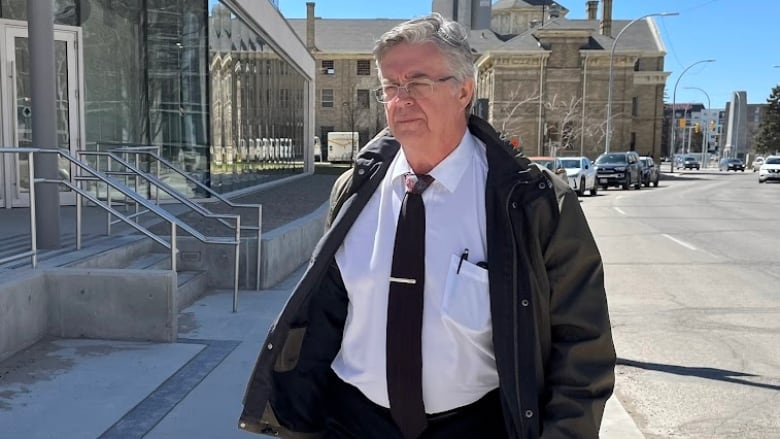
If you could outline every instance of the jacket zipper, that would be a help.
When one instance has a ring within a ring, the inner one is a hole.
[[[522,405],[520,394],[520,380],[519,351],[516,347],[514,350],[514,368],[516,380],[515,383],[515,395],[518,408],[517,416],[520,423],[520,433],[522,438],[525,434]],[[517,234],[514,226],[514,222],[510,220],[509,222],[512,233],[512,251],[513,255],[512,276],[512,281],[513,289],[517,289],[517,266],[518,262],[517,241]],[[515,347],[519,346],[518,303],[518,294],[513,294],[513,335]],[[512,200],[514,192],[520,184],[524,184],[526,182],[520,181],[513,184],[506,202],[506,209],[507,219],[511,218],[511,214]]]

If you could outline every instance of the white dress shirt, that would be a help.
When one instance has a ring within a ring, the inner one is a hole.
[[[438,413],[475,402],[498,385],[493,345],[487,270],[477,266],[477,262],[486,260],[485,184],[487,173],[485,146],[467,131],[457,147],[429,173],[436,179],[422,195],[426,212],[426,239],[424,303],[422,336],[423,382],[423,399],[427,413]],[[331,367],[342,380],[355,386],[369,399],[380,406],[389,407],[386,376],[386,329],[389,282],[397,221],[404,194],[403,174],[412,171],[401,148],[386,175],[348,233],[335,256],[349,297],[348,312],[340,350]],[[468,249],[468,259],[458,266],[464,249]]]

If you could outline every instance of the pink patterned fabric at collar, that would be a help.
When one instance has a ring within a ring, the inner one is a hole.
[[[427,174],[421,174],[406,173],[404,176],[405,187],[407,192],[409,193],[421,195],[429,186],[434,180],[434,178]]]

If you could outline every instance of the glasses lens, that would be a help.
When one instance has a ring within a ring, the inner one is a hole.
[[[389,85],[380,87],[375,90],[376,98],[380,103],[386,103],[392,100],[398,93],[398,87]]]

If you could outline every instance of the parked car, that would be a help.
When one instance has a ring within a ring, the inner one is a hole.
[[[760,167],[758,172],[759,172],[758,180],[760,184],[771,180],[780,181],[780,156],[768,156]]]
[[[583,196],[587,190],[591,196],[596,196],[598,188],[596,173],[596,168],[587,157],[561,157],[560,160],[565,170],[571,187],[579,196]]]
[[[597,158],[595,162],[599,184],[604,191],[611,186],[620,186],[623,190],[627,190],[632,184],[635,189],[640,189],[642,184],[641,173],[639,162],[639,155],[634,151],[628,151],[626,152],[619,152],[603,153]]]
[[[687,155],[685,156],[678,156],[676,163],[676,168],[691,169],[695,169],[699,170],[701,168],[701,164],[698,159],[694,156]]]
[[[751,165],[753,172],[754,172],[758,171],[761,166],[762,165],[763,165],[765,160],[764,157],[758,156],[753,160],[753,161]]]
[[[739,159],[735,158],[723,158],[719,163],[719,171],[740,171],[745,172],[745,165],[743,161]]]
[[[659,182],[659,170],[654,161],[652,157],[644,156],[640,158],[640,166],[642,178],[642,182],[645,187],[649,187],[651,184],[655,187],[657,187]]]
[[[531,157],[526,157],[531,161],[535,163],[545,167],[552,171],[557,175],[561,176],[561,178],[566,179],[566,172],[559,158],[558,157],[542,156],[535,156]]]

